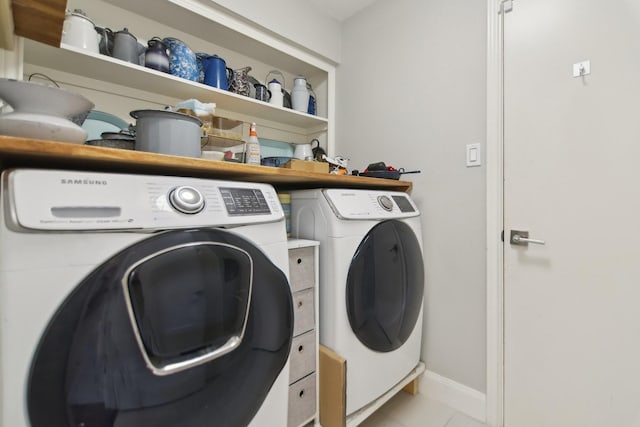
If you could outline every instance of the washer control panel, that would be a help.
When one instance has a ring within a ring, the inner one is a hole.
[[[150,229],[229,226],[271,222],[284,220],[284,214],[275,189],[269,184],[226,181],[181,177],[133,175],[69,171],[16,169],[2,172],[2,191],[9,201],[10,213],[7,219],[18,228],[42,230],[65,230]]]
[[[383,219],[402,218],[418,216],[421,214],[416,206],[407,193],[372,190],[335,189],[326,189],[321,191],[338,218],[347,219]]]

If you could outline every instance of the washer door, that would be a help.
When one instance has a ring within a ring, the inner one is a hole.
[[[346,304],[348,317],[352,330],[363,344],[374,351],[389,352],[397,349],[407,341],[416,324],[422,306],[424,286],[424,265],[420,245],[412,229],[406,224],[397,220],[390,220],[379,223],[369,231],[360,244],[352,260],[348,274],[346,288]]]
[[[288,359],[293,329],[292,299],[286,276],[252,243],[222,229],[166,232],[142,241],[115,255],[83,280],[61,306],[45,331],[33,360],[27,394],[28,412],[32,426],[114,426],[123,427],[156,426],[246,426],[256,414]]]

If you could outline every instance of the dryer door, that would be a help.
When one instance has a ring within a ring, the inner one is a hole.
[[[373,351],[386,352],[396,350],[408,339],[415,326],[422,305],[424,286],[424,267],[422,253],[419,242],[411,228],[406,224],[397,220],[389,220],[378,224],[370,230],[360,244],[352,260],[348,273],[346,289],[346,304],[348,317],[352,330],[361,342]]]
[[[32,426],[114,426],[123,427],[156,426],[247,426],[258,410],[288,359],[293,328],[293,316],[291,296],[286,276],[253,244],[236,235],[222,230],[207,229],[163,233],[142,241],[115,255],[82,281],[65,301],[51,321],[33,359],[28,388],[28,412]]]

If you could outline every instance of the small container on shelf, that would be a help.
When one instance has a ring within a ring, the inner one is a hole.
[[[245,142],[242,137],[242,122],[213,115],[209,121],[203,121],[203,134],[202,141],[203,149],[228,148],[241,145]]]

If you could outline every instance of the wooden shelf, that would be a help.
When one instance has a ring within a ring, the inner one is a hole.
[[[59,45],[61,39],[63,23],[65,15],[66,0],[40,0],[36,1],[32,0],[12,0],[12,4],[13,18],[15,26],[14,31],[16,35],[39,41],[54,46]],[[5,9],[1,12],[5,13]]]
[[[189,176],[205,178],[261,182],[272,184],[280,190],[329,187],[337,188],[382,189],[409,192],[413,183],[406,181],[350,176],[345,176],[299,171],[287,169],[173,156],[135,151],[89,146],[85,145],[5,136],[0,136],[0,165],[1,169],[24,167],[55,169],[84,170],[138,174],[154,174],[176,176]]]
[[[215,102],[217,108],[230,111],[235,111],[253,117],[289,125],[315,132],[327,129],[328,119],[269,104],[265,102],[174,76],[104,55],[92,53],[75,47],[63,44],[60,48],[25,39],[25,62],[120,85],[180,99],[189,99],[194,98],[206,103]]]

